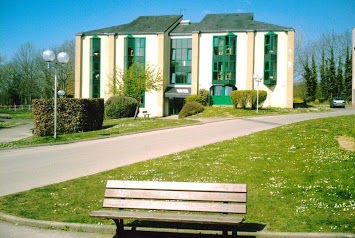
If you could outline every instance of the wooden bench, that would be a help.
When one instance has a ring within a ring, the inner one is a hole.
[[[118,210],[108,210],[92,211],[89,216],[109,219],[113,219],[117,227],[116,233],[120,238],[124,233],[124,219],[128,219],[166,222],[220,225],[223,235],[228,235],[228,231],[232,231],[232,235],[237,235],[237,226],[244,222],[244,217],[238,214],[246,214],[247,188],[246,184],[230,184],[208,183],[174,182],[140,181],[125,181],[109,180],[107,182],[103,204],[103,208],[114,208]]]
[[[147,112],[149,111],[143,111],[143,115],[145,119],[146,117],[149,118],[150,117],[150,113]]]

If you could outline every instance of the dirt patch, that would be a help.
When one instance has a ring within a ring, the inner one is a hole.
[[[339,136],[337,137],[336,138],[341,148],[349,151],[355,151],[355,142],[354,138],[350,137],[343,136]]]

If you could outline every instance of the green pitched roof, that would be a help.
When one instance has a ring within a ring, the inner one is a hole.
[[[194,31],[198,31],[204,33],[231,32],[242,31],[268,31],[293,30],[292,28],[288,27],[271,24],[262,22],[254,21],[254,15],[251,13],[233,13],[231,14],[209,14],[204,17],[200,23],[195,24],[191,24],[190,28],[180,25],[172,31],[171,35],[176,35],[187,34],[189,28],[191,30],[190,35]]]
[[[165,32],[172,26],[177,22],[181,20],[182,15],[165,15],[161,16],[140,16],[130,23],[116,26],[99,29],[85,32],[81,33],[85,35],[106,34],[148,34],[161,33]]]

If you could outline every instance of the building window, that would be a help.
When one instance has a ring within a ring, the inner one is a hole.
[[[93,36],[91,39],[91,56],[90,54],[91,62],[91,79],[92,97],[95,98],[99,98],[100,96],[100,74],[101,56],[100,58],[101,52],[101,40],[98,36]]]
[[[171,84],[191,84],[191,74],[192,52],[192,39],[183,38],[185,39],[171,39],[171,54],[170,81]]]
[[[213,57],[212,80],[212,84],[235,84],[236,80],[236,48],[237,38],[234,34],[230,33],[225,36],[213,36]]]
[[[125,69],[128,69],[133,63],[137,63],[142,65],[144,70],[145,66],[145,57],[146,39],[144,38],[136,38],[130,35],[128,35],[125,39]],[[141,102],[140,103],[140,107],[145,107],[145,92],[142,92]]]
[[[277,48],[278,40],[277,36],[274,32],[270,32],[265,35],[264,56],[264,84],[267,85],[276,85],[277,79]]]
[[[125,38],[125,68],[128,69],[133,63],[133,62],[137,63],[141,63],[144,67],[145,65],[145,38],[134,38],[134,37],[130,35]]]

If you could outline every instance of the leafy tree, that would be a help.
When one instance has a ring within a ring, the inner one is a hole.
[[[112,85],[109,85],[109,90],[111,94],[116,95],[122,95],[134,98],[138,101],[134,117],[136,119],[139,109],[139,105],[143,98],[145,93],[151,91],[156,91],[162,88],[163,80],[162,74],[158,68],[148,63],[144,66],[138,63],[134,63],[126,70],[117,69],[112,81]]]

